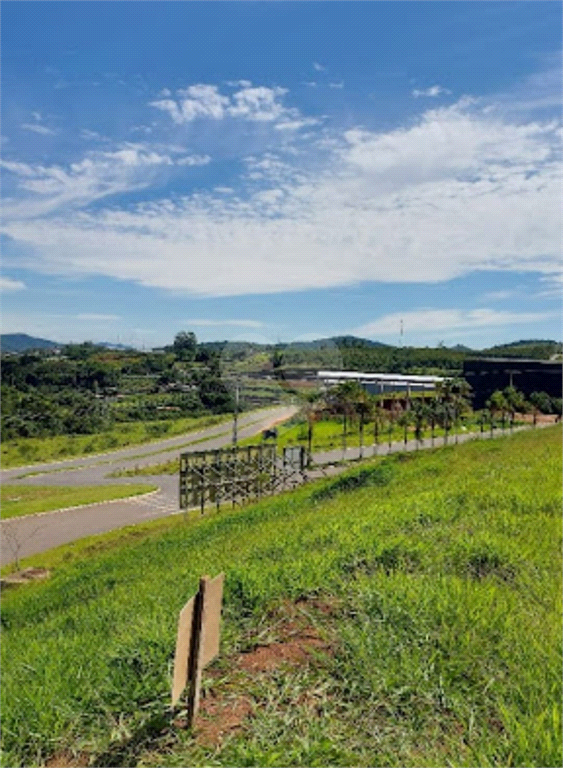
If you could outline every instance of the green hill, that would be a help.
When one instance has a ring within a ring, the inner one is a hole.
[[[480,354],[501,357],[518,357],[540,359],[549,359],[554,355],[562,353],[563,349],[562,343],[551,340],[522,340],[502,345],[497,345],[481,351]]]

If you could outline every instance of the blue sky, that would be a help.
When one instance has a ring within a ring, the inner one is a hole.
[[[116,341],[146,348],[170,343],[178,330],[193,330],[201,340],[232,339],[283,342],[348,333],[397,344],[402,319],[405,344],[464,344],[481,347],[522,338],[561,338],[561,5],[557,2],[150,2],[74,2],[4,2],[2,6],[2,332],[23,332],[62,341]]]

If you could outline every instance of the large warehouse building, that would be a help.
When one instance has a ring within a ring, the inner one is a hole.
[[[444,377],[420,375],[407,375],[383,373],[366,373],[354,371],[330,371],[318,371],[317,377],[320,384],[327,387],[348,381],[358,381],[370,394],[403,393],[408,395],[413,392],[433,391],[437,383],[443,381]]]
[[[535,392],[545,392],[551,397],[562,397],[563,365],[562,361],[552,361],[529,359],[507,358],[466,359],[463,364],[463,376],[472,387],[473,401],[473,408],[478,409],[485,407],[486,402],[495,390],[502,390],[509,386],[513,386],[527,396]]]

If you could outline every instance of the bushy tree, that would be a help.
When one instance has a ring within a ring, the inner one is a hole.
[[[178,359],[190,362],[195,359],[197,350],[197,340],[196,335],[192,332],[181,331],[175,336],[172,348]]]

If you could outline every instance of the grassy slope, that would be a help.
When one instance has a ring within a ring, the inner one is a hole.
[[[382,460],[383,468],[363,478],[376,484],[337,493],[344,476],[231,513],[200,520],[59,569],[50,581],[6,594],[3,608],[3,736],[6,766],[31,765],[66,745],[96,753],[99,765],[410,765],[560,766],[561,636],[561,429],[553,428],[483,443]],[[196,745],[188,734],[171,728],[167,709],[177,613],[203,573],[226,573],[221,675],[216,687],[235,685],[229,660],[234,652],[271,631],[267,610],[304,595],[318,594],[343,606],[336,616],[317,617],[320,629],[331,641],[335,654],[308,668],[258,678],[246,691],[256,705],[256,714],[243,731],[215,751]]]
[[[1,515],[2,519],[77,506],[133,496],[149,492],[156,489],[156,485],[140,484],[129,484],[125,485],[83,487],[45,486],[3,485],[0,489]]]
[[[174,420],[165,420],[150,422],[128,422],[117,425],[111,430],[100,433],[85,435],[66,435],[42,438],[20,438],[16,440],[3,441],[0,449],[3,468],[7,468],[33,464],[77,456],[88,455],[172,437],[231,420],[232,414],[223,414],[194,418],[186,418]]]
[[[335,420],[325,420],[316,423],[313,430],[312,453],[342,449],[343,445],[342,436],[342,422]],[[141,467],[115,471],[107,476],[111,477],[131,477],[167,474],[177,474],[179,470],[179,459],[174,459]],[[278,435],[277,446],[279,450],[289,445],[307,445],[307,422],[278,425]],[[387,427],[379,433],[378,450],[384,453],[389,442],[402,442],[404,438],[404,428],[399,426],[394,426],[390,435]],[[360,443],[359,428],[358,422],[347,425],[346,448],[358,447]],[[374,449],[373,424],[365,424],[364,439],[365,454],[369,455]],[[257,445],[261,442],[260,434],[239,441],[239,446]],[[436,426],[435,433],[435,444],[439,445],[444,442],[444,430]],[[474,421],[468,421],[465,431],[479,432],[479,425]],[[430,427],[421,431],[421,439],[430,440],[431,436]],[[408,440],[415,440],[414,429],[411,425],[408,430]],[[455,432],[450,429],[448,438],[450,442],[455,442]],[[500,427],[495,425],[495,435],[499,433]],[[461,435],[461,427],[457,427],[455,431]],[[507,435],[509,431],[508,425],[506,431]]]

